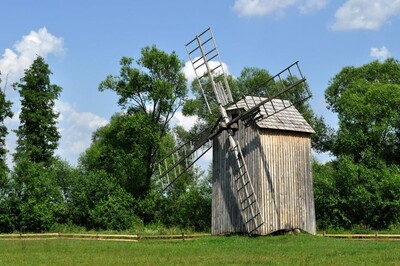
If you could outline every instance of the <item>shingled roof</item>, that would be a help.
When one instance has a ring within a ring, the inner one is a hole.
[[[263,116],[255,122],[261,128],[283,130],[300,132],[311,133],[315,133],[315,132],[296,108],[287,100],[273,99],[260,107],[260,114],[258,114]],[[235,104],[227,108],[228,111],[238,109],[243,109],[246,111],[250,109],[262,101],[268,99],[261,97],[247,96]]]

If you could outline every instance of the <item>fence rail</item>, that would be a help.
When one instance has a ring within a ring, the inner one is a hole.
[[[196,239],[201,237],[210,236],[210,234],[188,234],[164,235],[139,235],[107,234],[95,234],[61,233],[30,233],[24,234],[0,234],[0,240],[37,240],[60,239],[87,240],[112,241],[121,241],[134,242],[148,240],[187,240]]]
[[[399,240],[400,242],[400,234],[384,234],[380,233],[364,234],[328,234],[324,232],[325,233],[319,234],[318,233],[319,236],[337,238],[353,240]]]

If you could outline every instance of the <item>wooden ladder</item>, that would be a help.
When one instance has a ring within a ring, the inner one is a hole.
[[[251,235],[258,233],[258,229],[262,226],[264,222],[263,218],[257,197],[245,163],[241,149],[237,146],[238,154],[237,152],[238,171],[239,169],[237,176],[235,176],[235,183],[239,200],[239,202],[242,213],[243,220],[247,233]]]

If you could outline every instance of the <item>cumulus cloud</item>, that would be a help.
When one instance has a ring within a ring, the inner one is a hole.
[[[388,49],[384,46],[380,47],[382,48],[374,48],[374,47],[370,49],[370,55],[371,57],[380,61],[384,61],[385,60],[389,57],[391,56],[391,54]]]
[[[90,112],[78,112],[71,104],[58,100],[55,106],[55,111],[59,113],[59,117],[57,121],[58,130],[61,134],[61,138],[59,143],[59,147],[55,154],[59,155],[62,158],[73,164],[77,162],[78,156],[90,146],[92,133],[98,128],[107,125],[109,121]],[[19,117],[20,111],[14,113],[13,118],[5,120],[5,123],[10,132],[7,137],[6,146],[11,155],[15,152],[17,138],[15,133],[11,131],[18,128],[20,124]],[[10,166],[12,163],[11,156],[7,156],[7,162]]]
[[[8,85],[20,80],[19,79],[23,76],[24,70],[28,68],[36,58],[38,56],[46,57],[51,54],[58,56],[63,55],[65,52],[63,38],[55,36],[48,32],[44,26],[37,31],[31,31],[28,35],[22,36],[22,38],[13,45],[13,48],[6,48],[0,59],[0,71],[2,75],[3,85],[4,86],[6,81]],[[17,129],[20,123],[19,122],[20,106],[18,102],[14,102],[13,107],[14,116],[10,119],[6,119],[5,124],[9,130],[9,133],[6,140],[6,147],[9,151],[10,154],[14,153],[17,138],[13,130]],[[13,98],[17,93],[12,90],[7,90],[8,96],[9,98]],[[11,165],[11,156],[8,156],[7,163]]]
[[[183,112],[176,112],[171,122],[171,127],[177,126],[175,125],[181,126],[186,130],[190,130],[194,125],[196,122],[198,118],[197,116],[185,116],[181,113]]]
[[[331,27],[334,30],[340,31],[364,29],[365,30],[376,30],[380,29],[382,25],[386,23],[393,17],[400,16],[400,0],[348,0],[336,12],[335,17],[335,21]]]
[[[190,85],[192,82],[196,77],[196,75],[192,65],[190,61],[186,61],[185,65],[182,70]],[[208,62],[210,68],[214,68],[218,66],[220,62],[216,61],[212,61],[212,60]],[[222,66],[226,74],[230,74],[229,73],[228,65],[226,63],[222,63]],[[198,73],[205,73],[206,71],[206,67],[203,65],[198,69]],[[193,59],[194,61],[198,59],[200,57],[197,57]]]
[[[68,161],[73,163],[78,159],[79,155],[90,146],[92,133],[98,128],[104,126],[108,123],[108,120],[89,112],[78,112],[72,104],[57,100],[55,109],[60,115],[58,119],[58,123],[59,131],[62,136],[57,154]]]
[[[329,1],[330,0],[308,0],[302,2],[299,7],[300,12],[304,14],[312,13],[314,11],[319,10],[324,8],[328,5]]]
[[[297,7],[301,13],[309,13],[315,10],[322,9],[328,4],[329,0],[236,0],[233,7],[234,11],[238,13],[239,17],[263,16],[272,14],[281,15],[283,14],[285,9],[292,7]]]
[[[36,31],[32,31],[27,35],[24,36],[14,44],[13,49],[7,48],[0,59],[0,70],[3,76],[7,76],[9,84],[18,81],[23,76],[24,70],[28,68],[36,58],[38,56],[46,57],[51,54],[59,56],[65,53],[63,38],[57,37],[49,33],[47,29],[44,27]]]

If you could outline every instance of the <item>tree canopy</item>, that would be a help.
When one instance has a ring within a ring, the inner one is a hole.
[[[168,133],[169,127],[169,123],[175,113],[183,104],[186,99],[187,95],[186,79],[182,71],[183,63],[178,57],[175,52],[169,54],[156,48],[156,46],[146,46],[141,51],[141,57],[136,62],[137,68],[132,67],[133,58],[123,57],[120,62],[121,70],[119,75],[110,75],[98,85],[100,91],[108,89],[116,92],[119,97],[118,103],[126,113],[125,120],[134,119],[133,123],[140,123],[141,129],[147,131],[146,141],[142,142],[140,159],[144,168],[145,192],[150,188],[150,180],[154,170],[155,162],[157,161],[161,139]],[[133,141],[125,142],[129,149],[139,149]],[[135,174],[141,175],[140,171]],[[141,133],[140,137],[145,137]]]
[[[350,228],[363,227],[379,230],[395,226],[400,223],[400,167],[400,62],[392,58],[383,62],[375,61],[359,67],[345,67],[336,75],[331,80],[325,94],[326,100],[330,109],[338,114],[339,128],[328,138],[330,151],[337,158],[332,162],[322,165],[314,162],[314,173],[317,220],[321,228],[334,227]]]
[[[335,137],[332,152],[335,156],[348,155],[353,156],[356,162],[359,162],[372,159],[381,159],[388,163],[400,164],[400,62],[391,58],[382,63],[377,61],[358,67],[344,67],[330,82],[325,94],[328,105],[330,109],[338,114],[339,122],[339,128]]]

